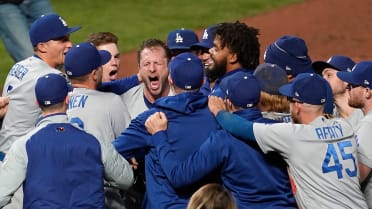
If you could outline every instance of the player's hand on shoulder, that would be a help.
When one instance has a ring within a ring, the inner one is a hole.
[[[168,123],[166,116],[163,112],[156,112],[153,114],[146,120],[145,125],[148,132],[152,135],[153,135],[157,132],[162,131],[167,129],[167,121]]]
[[[9,103],[9,97],[5,96],[4,97],[0,97],[0,118],[4,117],[5,113],[6,115],[8,105]]]
[[[226,107],[224,102],[222,98],[215,96],[211,96],[213,95],[209,96],[208,106],[210,110],[214,115],[215,116],[217,115],[219,111],[224,110],[226,110]]]

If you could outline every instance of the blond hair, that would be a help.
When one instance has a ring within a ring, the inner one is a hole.
[[[289,111],[289,103],[286,97],[282,95],[277,95],[266,93],[268,92],[261,91],[260,101],[259,103],[259,107],[261,111],[270,112],[288,113]]]
[[[224,188],[222,185],[213,183],[211,184],[207,184],[198,189],[191,197],[191,198],[188,204],[187,209],[237,209],[236,205],[235,200],[230,191]]]

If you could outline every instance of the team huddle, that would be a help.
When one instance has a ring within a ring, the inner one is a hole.
[[[117,76],[120,63],[117,37],[108,31],[90,34],[86,41],[73,45],[69,37],[81,27],[69,27],[64,19],[55,13],[42,16],[31,25],[29,36],[34,49],[34,55],[16,63],[10,70],[4,85],[0,105],[2,124],[0,131],[0,208],[128,208],[166,209],[227,208],[231,209],[266,208],[372,208],[372,149],[368,137],[372,123],[372,61],[355,62],[347,56],[335,55],[324,61],[312,61],[308,54],[305,40],[289,34],[280,37],[267,47],[263,56],[265,63],[259,64],[260,53],[259,30],[239,21],[219,23],[206,28],[200,39],[193,30],[177,29],[169,32],[166,41],[155,38],[144,40],[139,46],[137,56],[138,74],[120,79]]]

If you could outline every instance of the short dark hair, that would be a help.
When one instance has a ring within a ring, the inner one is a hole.
[[[96,46],[98,46],[106,44],[113,43],[118,44],[118,37],[114,34],[110,32],[99,32],[97,33],[93,33],[88,35],[87,42],[91,42],[92,43]]]
[[[140,65],[141,55],[142,51],[147,48],[158,47],[160,47],[164,49],[166,54],[167,59],[168,63],[171,57],[170,49],[168,47],[165,42],[159,39],[152,38],[150,39],[144,40],[137,51],[137,60],[138,66]]]
[[[260,48],[260,44],[258,40],[259,30],[253,27],[247,25],[238,21],[232,23],[227,22],[218,24],[216,30],[216,37],[219,37],[221,41],[221,46],[223,49],[226,45],[230,50],[231,52],[237,54],[237,61],[241,64],[243,68],[250,69],[254,70],[259,64]]]

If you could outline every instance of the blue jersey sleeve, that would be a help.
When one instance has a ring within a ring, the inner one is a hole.
[[[217,114],[216,118],[218,122],[221,126],[222,127],[233,135],[241,139],[245,139],[248,141],[255,141],[255,138],[253,130],[253,122],[247,120],[235,114],[230,113],[226,111],[221,111]]]
[[[201,179],[210,173],[223,163],[229,154],[228,155],[229,150],[221,138],[215,139],[215,135],[212,135],[201,145],[199,149],[186,159],[182,162],[177,161],[173,160],[176,159],[172,146],[168,141],[168,137],[165,131],[161,131],[152,136],[153,142],[156,147],[157,153],[158,151],[159,162],[163,170],[171,184],[176,188],[186,186],[195,182]]]
[[[144,157],[144,151],[147,147],[152,145],[151,137],[148,133],[144,124],[148,116],[154,112],[149,110],[143,113],[142,113],[132,120],[130,124],[112,143],[117,151],[125,158],[128,159],[135,156],[140,157]]]
[[[120,95],[124,93],[133,87],[138,85],[140,83],[136,74],[131,76],[126,77],[113,81],[109,82],[105,82],[101,84],[101,85],[98,89],[99,91],[110,92]]]

